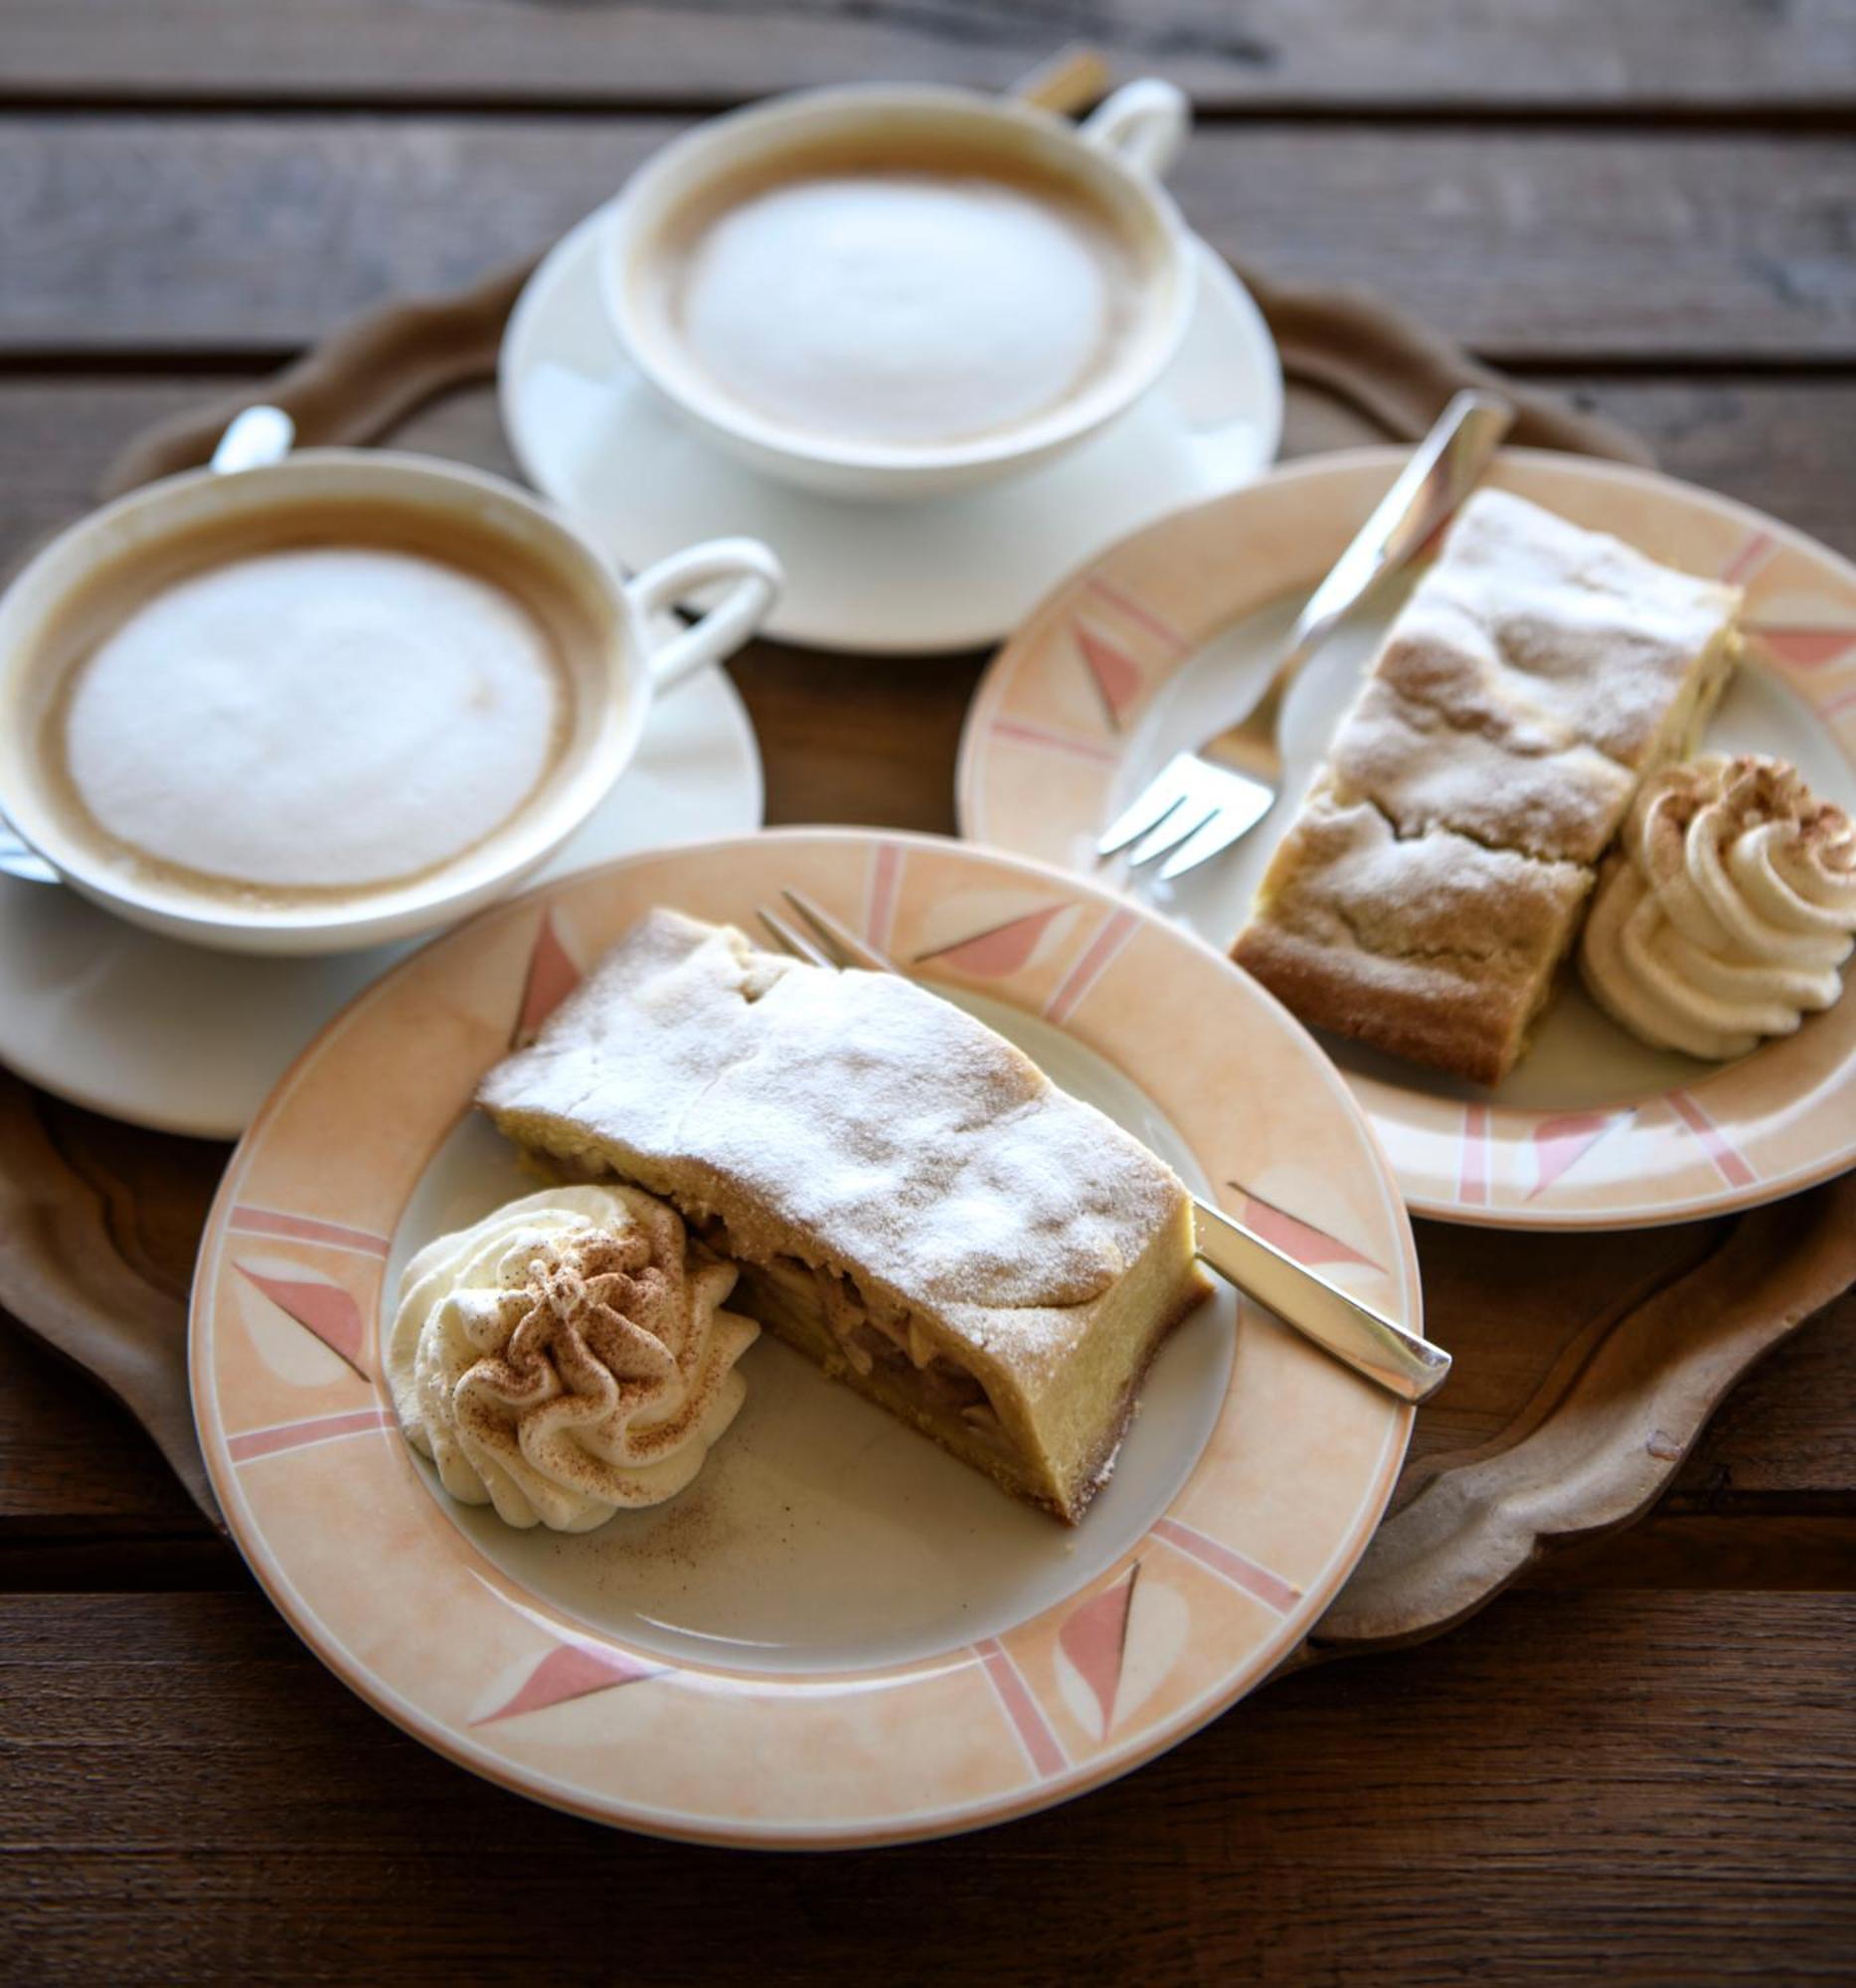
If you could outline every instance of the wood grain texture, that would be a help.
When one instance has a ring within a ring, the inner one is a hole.
[[[82,1112],[42,1111],[38,1093],[6,1071],[0,1074],[0,1288],[8,1305],[133,1412],[197,1502],[216,1515],[194,1429],[186,1373],[186,1299],[197,1232],[223,1164],[223,1148],[136,1131]]]
[[[1530,0],[1526,7],[1491,7],[1486,0],[807,0],[773,9],[758,0],[676,0],[564,8],[485,0],[11,0],[0,55],[0,90],[25,99],[109,94],[131,99],[651,104],[721,104],[767,90],[880,77],[930,79],[1000,89],[1057,44],[1083,34],[1130,75],[1153,68],[1185,84],[1206,109],[1415,108],[1471,111],[1827,108],[1856,96],[1856,18],[1837,0],[1711,0],[1704,34],[1689,0]]]
[[[0,1545],[43,1544],[100,1537],[113,1539],[205,1535],[206,1523],[149,1437],[132,1416],[84,1374],[10,1319],[0,1315],[0,1453],[7,1460],[0,1474]]]
[[[1381,130],[1342,125],[1241,124],[1201,132],[1174,177],[1185,213],[1216,247],[1284,281],[1364,283],[1500,363],[1746,357],[1844,361],[1856,355],[1856,149],[1839,137],[1549,130]],[[0,353],[278,353],[294,350],[384,296],[441,293],[542,247],[600,202],[680,123],[656,118],[86,115],[56,113],[0,120],[0,186],[8,190],[8,251],[0,263]]]
[[[1564,1238],[1501,1237],[1498,1263],[1484,1245],[1425,1224],[1427,1312],[1441,1342],[1460,1358],[1487,1400],[1503,1380],[1502,1421],[1484,1437],[1407,1458],[1390,1514],[1311,1640],[1322,1651],[1437,1633],[1487,1604],[1488,1596],[1567,1543],[1610,1532],[1649,1509],[1740,1375],[1856,1279],[1856,1174],[1734,1220],[1630,1237],[1635,1261],[1613,1263],[1609,1288],[1592,1289]],[[1600,1255],[1595,1239],[1581,1239],[1578,1255]]]
[[[1649,1521],[1547,1563],[1551,1591],[1509,1595],[1441,1643],[1290,1677],[1132,1779],[1065,1810],[962,1842],[814,1863],[693,1852],[607,1835],[474,1784],[373,1717],[309,1659],[195,1516],[137,1428],[0,1321],[0,1589],[61,1583],[91,1593],[0,1597],[0,1975],[36,1982],[384,1979],[735,1981],[1264,1982],[1856,1979],[1856,1685],[1848,1527],[1856,1506],[1856,1299],[1848,1298],[1779,1349],[1727,1403]],[[0,558],[77,510],[127,434],[212,388],[215,356],[254,373],[369,298],[448,284],[530,247],[604,192],[668,124],[625,125],[606,105],[684,112],[782,85],[890,73],[1000,84],[1070,34],[1185,81],[1216,113],[1318,120],[1239,128],[1187,196],[1265,267],[1367,280],[1651,434],[1663,461],[1856,553],[1849,329],[1851,4],[1841,0],[0,0],[0,98],[10,103],[216,105],[213,116],[17,115],[0,123]],[[909,681],[760,648],[737,665],[768,746],[776,819],[901,808],[919,826],[945,826],[949,722],[975,665]],[[493,407],[483,395],[436,411],[406,437],[473,461],[498,459]],[[1476,1439],[1499,1404],[1457,1395],[1439,1447]],[[196,377],[84,378],[86,351],[117,371],[156,351]],[[263,116],[258,106],[391,105],[393,116]],[[527,104],[572,109],[541,137]]]
[[[1856,380],[1739,376],[1647,379],[1550,371],[1530,376],[1533,383],[1642,434],[1663,469],[1762,508],[1856,559],[1856,479],[1848,471],[1856,432]],[[31,544],[91,504],[105,469],[135,433],[237,390],[251,376],[221,371],[196,375],[8,377],[0,364],[0,571]],[[517,475],[500,427],[493,392],[485,387],[449,399],[414,416],[397,433],[398,444]],[[1327,410],[1291,398],[1284,453],[1295,454],[1334,444],[1340,433]],[[883,698],[889,679],[889,664],[861,670],[858,697]]]
[[[939,1845],[804,1861],[694,1850],[622,1836],[538,1809],[468,1777],[385,1725],[321,1670],[256,1594],[0,1599],[8,1850],[0,1874],[11,1970],[38,1984],[115,1982],[452,1979],[646,1982],[872,1980],[1037,1983],[1417,1982],[1602,1978],[1669,1982],[1847,1979],[1855,1957],[1856,1603],[1849,1596],[1555,1594],[1510,1597],[1445,1643],[1278,1683],[1166,1757],[1063,1810]]]
[[[1521,1577],[1523,1586],[1552,1590],[1605,1588],[1638,1590],[1850,1592],[1856,1585],[1856,1518],[1810,1514],[1775,1516],[1738,1511],[1730,1515],[1688,1514],[1663,1508],[1623,1531],[1565,1546]]]

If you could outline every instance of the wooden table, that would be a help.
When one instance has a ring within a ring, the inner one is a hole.
[[[805,1861],[686,1850],[601,1831],[508,1798],[430,1755],[359,1705],[302,1650],[121,1414],[9,1324],[0,1329],[0,1975],[25,1982],[371,1979],[698,1981],[1506,1979],[1534,1973],[1680,1980],[1856,1976],[1856,1306],[1847,1301],[1790,1343],[1732,1400],[1656,1514],[1431,1646],[1297,1675],[1118,1786],[1013,1827],[928,1848]],[[1201,230],[1275,274],[1370,283],[1511,369],[1638,426],[1670,469],[1754,502],[1856,554],[1856,6],[1849,0],[1539,0],[1502,10],[1481,0],[785,0],[560,7],[470,0],[0,0],[0,538],[13,553],[84,506],[107,457],[151,418],[268,369],[358,307],[398,291],[444,287],[549,241],[689,117],[769,88],[866,75],[1005,83],[1074,31],[1189,85],[1205,118],[1177,184]],[[765,751],[770,821],[853,820],[948,831],[954,739],[982,658],[875,664],[759,646],[735,665]],[[52,1105],[58,1140],[99,1184],[142,1162],[134,1134]],[[480,395],[421,418],[415,444],[499,461],[493,407]],[[128,1244],[182,1283],[186,1241],[156,1205]]]

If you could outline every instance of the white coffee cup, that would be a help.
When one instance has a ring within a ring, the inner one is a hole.
[[[1127,408],[1151,387],[1179,349],[1194,303],[1193,238],[1160,181],[1191,129],[1188,99],[1170,83],[1149,78],[1121,88],[1080,125],[1018,100],[939,86],[847,86],[797,92],[706,122],[654,155],[606,212],[599,237],[599,274],[608,320],[630,361],[655,390],[705,435],[761,471],[801,485],[856,497],[903,498],[941,493],[1027,468],[1082,440]],[[1138,317],[1133,333],[1097,378],[1024,421],[960,441],[903,445],[842,439],[766,418],[721,389],[690,354],[661,302],[665,229],[708,191],[830,145],[866,140],[880,163],[884,145],[971,144],[1013,159],[1088,198],[1139,247]]]
[[[299,954],[340,951],[404,937],[456,919],[498,897],[546,861],[603,800],[637,748],[652,697],[742,645],[778,594],[781,571],[771,551],[753,539],[721,539],[688,549],[623,581],[569,524],[506,480],[429,457],[378,450],[311,449],[228,470],[243,454],[236,422],[214,468],[174,475],[117,500],[65,531],[31,561],[0,599],[0,800],[8,821],[72,889],[131,921],[180,939],[238,952]],[[571,670],[566,743],[542,789],[478,846],[400,885],[312,902],[270,902],[215,893],[108,859],[75,830],[48,774],[45,734],[68,667],[60,666],[50,632],[103,594],[123,560],[158,560],[170,544],[180,557],[190,537],[307,504],[361,507],[367,516],[409,507],[426,531],[449,520],[479,543],[494,542],[543,584],[569,590],[584,637]],[[703,616],[666,639],[652,625],[658,616],[692,594],[725,589]]]

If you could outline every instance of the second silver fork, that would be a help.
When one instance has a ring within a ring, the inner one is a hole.
[[[1448,1377],[1451,1356],[1329,1283],[1212,1205],[1194,1196],[1195,1238],[1199,1258],[1297,1332],[1399,1399],[1416,1404],[1428,1399]],[[777,943],[786,951],[812,964],[835,970],[853,967],[895,975],[898,967],[803,894],[787,889],[781,896],[810,931],[798,929],[779,910],[761,906],[758,914]]]
[[[1513,419],[1513,409],[1493,395],[1466,390],[1453,398],[1363,527],[1307,601],[1291,630],[1285,650],[1262,696],[1242,719],[1207,739],[1196,751],[1177,753],[1097,842],[1097,856],[1106,858],[1133,843],[1127,862],[1134,870],[1166,855],[1157,877],[1167,882],[1191,871],[1237,842],[1261,821],[1276,800],[1284,775],[1276,733],[1283,704],[1298,674],[1344,616],[1371,590],[1409,563],[1479,481]]]

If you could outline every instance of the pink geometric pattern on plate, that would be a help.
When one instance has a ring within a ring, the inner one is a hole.
[[[1099,1712],[1099,1737],[1105,1737],[1110,1726],[1125,1653],[1126,1634],[1140,1564],[1136,1562],[1122,1579],[1083,1603],[1067,1618],[1058,1636],[1059,1647],[1091,1694]]]
[[[1176,654],[1182,657],[1190,653],[1191,646],[1185,638],[1156,612],[1099,575],[1094,575],[1087,582],[1088,590],[1108,603],[1128,619],[1158,638]]]
[[[1821,716],[1827,719],[1838,717],[1845,711],[1856,707],[1856,686],[1852,686],[1825,700],[1818,708]]]
[[[1532,1139],[1537,1182],[1528,1195],[1530,1200],[1549,1189],[1602,1140],[1610,1129],[1634,1116],[1633,1110],[1573,1113],[1544,1119],[1535,1127]]]
[[[235,1206],[227,1225],[231,1232],[320,1243],[340,1249],[380,1257],[388,1257],[392,1245],[387,1238],[345,1226],[247,1205]]]
[[[1073,620],[1072,629],[1079,651],[1100,696],[1111,729],[1119,732],[1124,713],[1138,701],[1143,681],[1139,664],[1124,650],[1080,620]]]
[[[544,909],[527,970],[520,1008],[510,1039],[512,1048],[521,1047],[532,1041],[551,1014],[579,984],[583,974],[557,932],[551,910]]]
[[[993,736],[1066,753],[1101,764],[1114,764],[1120,756],[1116,749],[1097,741],[1078,738],[1020,720],[1001,718],[992,722],[991,731]]]
[[[1691,1093],[1680,1087],[1666,1093],[1666,1100],[1684,1126],[1693,1134],[1725,1181],[1733,1188],[1752,1186],[1758,1179],[1757,1172]]]
[[[233,1460],[239,1463],[334,1439],[395,1426],[393,1411],[376,1407],[307,1418],[303,1420],[245,1432],[228,1437],[228,1450]]]
[[[364,1380],[371,1378],[362,1358],[364,1327],[359,1306],[348,1292],[332,1282],[302,1278],[289,1278],[258,1271],[237,1260],[233,1266],[262,1294],[332,1350]]]
[[[870,867],[864,933],[870,944],[879,951],[887,953],[891,940],[896,907],[905,858],[900,846],[886,842],[876,845]]]
[[[1296,1261],[1311,1267],[1334,1262],[1354,1263],[1377,1269],[1383,1266],[1339,1239],[1276,1206],[1234,1180],[1226,1184],[1244,1197],[1243,1223],[1265,1241]]]
[[[1072,1015],[1138,927],[1138,916],[1132,910],[1123,908],[1110,912],[1044,1006],[1044,1016],[1060,1026]]]
[[[1020,915],[982,931],[917,955],[914,964],[939,959],[976,978],[1006,979],[1027,965],[1051,920],[1071,908],[1070,901],[1062,901]]]
[[[1168,1515],[1155,1522],[1151,1536],[1168,1543],[1233,1585],[1279,1613],[1287,1613],[1301,1597],[1301,1589],[1236,1551]]]
[[[1068,1756],[1012,1659],[996,1638],[985,1638],[973,1646],[1000,1701],[1022,1742],[1032,1766],[1039,1776],[1045,1779],[1060,1772],[1068,1765]]]
[[[1765,564],[1775,548],[1775,542],[1769,532],[1762,529],[1755,531],[1723,568],[1720,577],[1723,582],[1729,584],[1743,584]]]
[[[596,1692],[661,1675],[669,1666],[648,1663],[623,1652],[588,1644],[564,1643],[541,1659],[518,1690],[497,1709],[471,1723],[478,1728],[590,1695]]]
[[[1800,670],[1813,671],[1827,666],[1856,649],[1856,627],[1763,625],[1751,622],[1748,629],[1782,660]]]
[[[1486,1206],[1489,1200],[1488,1107],[1477,1102],[1465,1106],[1459,1173],[1458,1199],[1464,1206]]]

